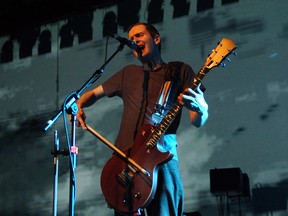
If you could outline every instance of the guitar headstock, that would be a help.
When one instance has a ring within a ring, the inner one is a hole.
[[[234,49],[235,51],[236,47],[234,43],[231,39],[223,38],[219,43],[217,47],[216,48],[212,50],[212,52],[207,58],[205,65],[206,68],[211,69],[220,65],[222,66],[226,66],[222,63],[223,61],[224,60],[228,60],[226,61],[230,62],[230,60],[227,56],[233,53],[235,54]]]

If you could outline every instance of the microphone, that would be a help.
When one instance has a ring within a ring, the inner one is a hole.
[[[117,35],[110,35],[121,43],[128,46],[129,48],[138,52],[139,50],[140,52],[140,50],[139,46],[134,42],[136,41],[129,40],[125,38],[121,37]]]

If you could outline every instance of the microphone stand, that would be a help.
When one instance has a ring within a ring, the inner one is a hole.
[[[53,216],[56,216],[57,214],[57,204],[58,196],[57,192],[58,188],[58,171],[59,169],[58,160],[59,142],[58,133],[56,129],[54,132],[54,151],[51,152],[52,155],[54,155],[54,177],[53,194]]]
[[[53,216],[57,216],[57,211],[58,193],[57,195],[58,187],[58,172],[59,168],[58,155],[68,156],[69,155],[69,151],[66,149],[64,149],[60,150],[59,139],[57,130],[55,130],[54,133],[54,148],[55,149],[51,150],[51,155],[55,156],[53,158],[54,164],[53,162],[54,172],[54,176],[53,195],[53,210],[52,214]]]
[[[76,168],[76,156],[78,153],[78,149],[76,146],[76,137],[75,133],[76,125],[76,116],[78,109],[76,102],[80,97],[84,90],[91,85],[97,80],[98,80],[104,71],[105,66],[115,57],[117,53],[123,50],[125,43],[121,42],[117,49],[105,62],[100,68],[96,70],[93,74],[83,86],[75,92],[66,97],[61,109],[60,109],[56,115],[55,115],[43,126],[42,131],[46,133],[64,112],[72,115],[72,132],[71,139],[72,143],[70,147],[68,139],[67,140],[68,149],[70,157],[70,181],[69,204],[69,216],[74,216],[74,212],[76,196],[76,189],[75,191],[76,183],[76,174],[75,176]],[[55,191],[52,196],[56,196],[53,199],[54,204],[52,205],[56,206],[57,197],[56,192]],[[58,180],[58,176],[54,177],[54,181]],[[54,216],[56,211],[54,206],[53,212]],[[62,117],[65,119],[65,116]],[[58,175],[58,171],[56,174]]]

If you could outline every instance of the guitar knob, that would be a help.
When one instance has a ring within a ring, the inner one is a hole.
[[[141,198],[141,194],[142,193],[138,192],[134,195],[135,198],[140,199]]]

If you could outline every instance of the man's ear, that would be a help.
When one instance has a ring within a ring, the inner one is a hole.
[[[158,45],[159,44],[161,40],[160,35],[156,35],[154,39],[155,44]]]

